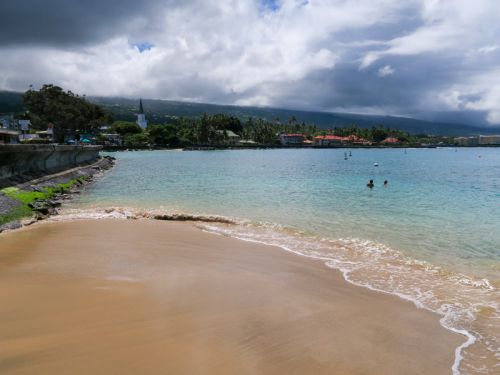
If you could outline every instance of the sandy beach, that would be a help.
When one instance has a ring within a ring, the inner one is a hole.
[[[206,233],[190,224],[142,220],[84,220],[47,223],[0,235],[0,373],[5,374],[297,374],[450,374],[454,358],[454,350],[465,338],[445,330],[439,323],[439,316],[394,297],[354,286],[344,281],[340,273],[327,267],[323,263],[295,255],[279,249]]]

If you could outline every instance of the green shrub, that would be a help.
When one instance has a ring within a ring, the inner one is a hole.
[[[50,199],[59,193],[63,193],[69,190],[75,184],[82,181],[82,179],[75,179],[66,183],[58,184],[54,187],[48,187],[41,190],[43,191],[24,191],[14,187],[10,187],[0,190],[3,194],[22,203],[20,206],[14,208],[6,214],[0,216],[0,225],[32,215],[32,211],[28,204],[38,200]]]

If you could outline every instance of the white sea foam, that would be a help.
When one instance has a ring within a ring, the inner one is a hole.
[[[396,295],[405,300],[413,302],[416,306],[441,315],[440,323],[445,328],[465,336],[465,341],[455,349],[455,360],[451,370],[454,375],[478,373],[494,374],[499,368],[484,366],[479,370],[478,364],[483,359],[489,363],[495,363],[499,356],[500,311],[498,290],[486,279],[476,279],[466,275],[453,273],[425,261],[409,258],[400,252],[383,245],[369,241],[349,238],[343,239],[333,239],[302,236],[275,226],[269,227],[265,225],[224,225],[207,223],[199,225],[204,231],[226,235],[247,241],[276,246],[296,254],[324,261],[328,267],[339,270],[347,282],[376,291]],[[477,323],[478,314],[484,308],[489,309],[491,315],[483,332],[478,330]]]

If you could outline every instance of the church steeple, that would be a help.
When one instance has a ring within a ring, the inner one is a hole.
[[[142,101],[142,97],[140,100],[139,107],[139,112],[137,115],[137,119],[136,123],[143,129],[145,129],[147,126],[147,121],[145,117]]]
[[[144,114],[143,106],[142,102],[142,98],[140,98],[139,110],[139,114]]]

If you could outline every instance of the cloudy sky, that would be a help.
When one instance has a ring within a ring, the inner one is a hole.
[[[500,126],[500,0],[187,0],[18,0],[0,2],[0,89],[24,91],[32,84],[36,87],[52,82],[80,94],[153,98],[227,104],[270,106],[299,109],[400,115],[429,119]]]

